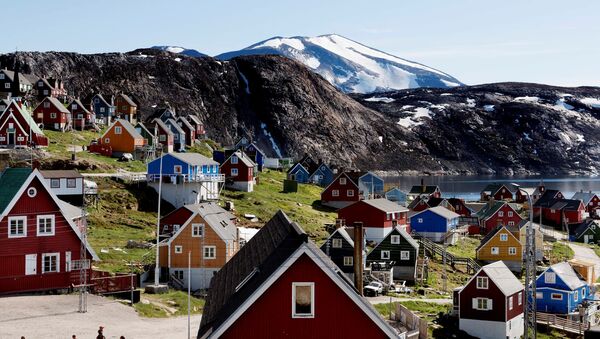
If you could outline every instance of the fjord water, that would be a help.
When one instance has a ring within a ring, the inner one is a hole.
[[[558,189],[564,194],[566,198],[571,198],[575,192],[582,190],[585,191],[600,192],[600,177],[572,176],[549,177],[531,176],[514,177],[502,176],[427,176],[423,177],[409,176],[385,176],[386,188],[398,187],[407,193],[413,185],[420,185],[423,178],[425,185],[438,185],[442,191],[443,197],[453,197],[462,198],[468,201],[474,201],[479,200],[480,193],[486,185],[494,183],[500,183],[507,184],[516,183],[522,187],[536,187],[542,179],[547,189]]]

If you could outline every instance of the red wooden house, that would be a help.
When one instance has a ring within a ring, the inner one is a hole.
[[[338,210],[338,219],[342,219],[346,225],[352,225],[356,222],[362,222],[365,232],[365,239],[379,242],[384,239],[387,235],[394,227],[399,226],[409,233],[410,231],[407,227],[408,213],[408,209],[402,206],[383,198],[377,199],[369,199],[359,201]]]
[[[225,185],[233,189],[248,192],[252,192],[255,181],[255,174],[254,170],[256,166],[249,156],[240,151],[235,151],[228,159],[224,161],[220,168],[221,173],[225,175]]]
[[[584,220],[585,207],[581,200],[563,199],[551,199],[543,202],[543,203],[534,206],[534,215],[539,216],[540,211],[541,211],[543,222],[556,226],[562,226],[572,224],[578,224],[583,222]]]
[[[137,110],[138,106],[129,96],[123,93],[119,93],[116,97],[114,101],[115,110],[115,114],[117,118],[126,120],[135,125],[137,121],[137,117],[138,113]]]
[[[296,223],[292,222],[280,211],[213,276],[197,337],[203,338],[394,338],[405,336],[406,332],[400,333],[390,326],[354,288],[351,283],[334,263],[310,241],[306,233]]]
[[[30,146],[43,147],[48,146],[48,139],[34,121],[30,114],[22,104],[12,100],[8,105],[4,112],[0,113],[0,147],[26,147]]]
[[[161,120],[157,118],[150,123],[156,126],[158,142],[162,147],[162,151],[165,153],[172,153],[174,149],[174,135],[171,131],[169,127]]]
[[[169,237],[178,231],[181,226],[184,225],[193,214],[193,211],[192,211],[184,205],[184,206],[178,208],[161,218],[160,223],[160,229],[161,237]]]
[[[186,119],[184,117],[180,116],[181,117],[178,117],[176,121],[177,123],[185,133],[186,141],[186,145],[190,146],[190,147],[194,145],[196,138],[196,130],[194,126]]]
[[[321,194],[321,203],[336,208],[342,208],[351,204],[361,199],[359,192],[358,179],[367,172],[342,172],[327,186]]]
[[[68,128],[72,127],[72,118],[71,113],[56,97],[45,97],[34,110],[34,118],[37,123],[42,123],[45,128],[61,131],[64,131]]]
[[[9,168],[4,171],[0,179],[0,235],[0,294],[50,290],[62,290],[70,288],[74,284],[79,284],[79,271],[77,267],[80,263],[81,234],[79,229],[63,209],[64,205],[49,188],[38,171],[25,168]],[[87,243],[86,258],[96,260],[97,256]]]
[[[204,125],[198,116],[194,114],[191,114],[187,116],[188,120],[195,128],[195,132],[196,138],[200,139],[204,139],[206,135],[206,131],[205,130]]]
[[[68,104],[67,108],[71,113],[73,123],[73,127],[80,130],[93,127],[95,123],[95,115],[83,105],[79,99],[74,99]]]
[[[595,212],[594,211],[600,207],[600,198],[596,194],[591,191],[587,192],[583,192],[583,190],[579,191],[581,192],[576,192],[572,198],[570,199],[577,200],[581,200],[585,207],[585,211],[591,214]]]
[[[454,212],[460,215],[465,217],[469,217],[473,214],[473,210],[470,209],[466,204],[464,200],[465,199],[455,198],[450,198],[448,199],[447,199],[450,204],[454,208]]]
[[[459,328],[474,337],[489,338],[503,338],[518,339],[524,334],[524,286],[514,275],[502,261],[497,261],[482,267],[464,286],[454,292],[454,306],[458,308]]]
[[[528,193],[531,197],[531,198],[534,203],[543,195],[545,191],[545,187],[543,183],[543,181],[541,181],[539,185],[537,187],[533,188],[526,188],[528,187],[519,188],[515,193],[515,202],[519,203],[523,203],[527,202],[527,195]]]
[[[416,197],[407,208],[411,210],[417,212],[425,210],[434,207],[441,206],[446,208],[449,210],[454,211],[454,206],[450,204],[448,200],[444,198],[429,196],[431,197]]]
[[[486,234],[500,225],[507,226],[517,226],[523,219],[509,203],[502,201],[489,201],[476,215],[479,221],[480,231],[482,234]]]
[[[39,78],[36,82],[34,86],[38,99],[41,100],[46,97],[52,97],[57,98],[61,100],[65,99],[67,95],[67,91],[64,87],[64,83],[61,79],[51,78]]]
[[[480,200],[483,201],[495,200],[500,201],[508,201],[513,200],[513,194],[511,189],[507,185],[494,183],[488,185],[482,190],[480,194],[481,196]]]

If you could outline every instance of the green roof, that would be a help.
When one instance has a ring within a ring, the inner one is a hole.
[[[23,185],[31,173],[33,171],[29,168],[7,168],[0,177],[0,187],[3,187],[0,191],[0,213],[4,212],[4,211],[19,190]]]
[[[479,218],[484,219],[491,216],[497,212],[506,203],[502,201],[496,201],[494,202],[490,202],[487,204],[478,212],[476,214]]]

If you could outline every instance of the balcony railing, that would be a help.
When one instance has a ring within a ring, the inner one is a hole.
[[[225,182],[225,174],[200,174],[196,175],[178,174],[163,174],[163,182],[171,182],[175,183],[179,180],[183,182]],[[152,182],[159,181],[161,175],[157,174],[147,174],[147,178],[148,182]],[[182,179],[176,179],[179,177]]]

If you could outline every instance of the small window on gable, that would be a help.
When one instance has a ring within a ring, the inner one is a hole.
[[[400,244],[400,235],[391,235],[391,244]]]
[[[27,191],[27,195],[32,198],[36,196],[37,192],[36,188],[32,187],[30,187]]]
[[[353,266],[353,257],[351,256],[345,256],[343,260],[344,267],[345,266]]]
[[[544,275],[544,279],[545,283],[552,284],[556,283],[556,274],[553,272],[546,272]]]
[[[574,301],[578,301],[579,297],[579,295],[578,291],[575,291],[574,294]]]
[[[489,282],[488,277],[477,277],[477,282],[476,280],[477,285],[477,289],[488,289],[488,284]]]
[[[410,251],[401,251],[400,254],[400,259],[403,260],[410,260]]]
[[[342,239],[341,239],[336,238],[332,239],[332,247],[335,248],[342,248]]]
[[[508,235],[506,234],[501,234],[500,237],[500,241],[507,241],[508,239]]]
[[[499,211],[498,214],[499,217],[503,217],[504,216],[504,212],[503,211]]]
[[[198,223],[200,224],[192,224],[192,237],[202,237],[204,233],[204,224]]]
[[[508,213],[508,217],[513,217],[513,212],[512,211],[508,211],[507,215]]]
[[[115,134],[119,135],[120,134],[122,133],[122,127],[120,126],[115,126]]]
[[[509,255],[515,255],[517,254],[516,247],[509,247]]]
[[[314,292],[315,284],[312,282],[293,282],[292,285],[292,318],[313,318],[315,313],[314,296]]]
[[[231,158],[231,164],[238,164],[238,157],[235,155],[234,154]]]
[[[346,183],[346,178],[344,177],[340,178],[339,181],[340,185],[345,185]]]
[[[110,144],[110,138],[105,138],[104,142],[105,140],[105,144]]]
[[[175,253],[179,254],[182,253],[183,249],[182,246],[178,245],[176,245],[175,248]]]
[[[417,221],[419,223],[423,223],[423,219],[422,218],[418,218]]]

